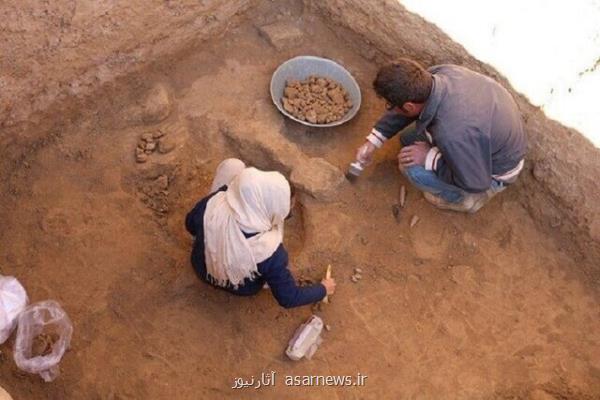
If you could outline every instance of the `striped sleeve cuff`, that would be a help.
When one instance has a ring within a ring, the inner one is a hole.
[[[373,128],[371,132],[367,137],[366,139],[370,142],[376,147],[378,148],[382,147],[385,142],[387,139],[384,135],[375,129]]]
[[[440,151],[437,147],[432,147],[428,152],[426,156],[425,163],[425,169],[428,170],[432,171],[436,171],[438,162],[441,158],[442,157],[442,153]]]

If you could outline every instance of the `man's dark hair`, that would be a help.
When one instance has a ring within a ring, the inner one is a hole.
[[[406,102],[423,103],[428,99],[432,88],[432,78],[431,74],[417,62],[406,58],[400,58],[392,63],[381,67],[373,83],[373,87],[376,93],[393,105],[400,107]]]

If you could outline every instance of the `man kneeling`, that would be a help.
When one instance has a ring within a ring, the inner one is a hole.
[[[523,168],[526,149],[526,140],[519,111],[509,92],[493,79],[457,65],[440,65],[425,69],[415,61],[408,59],[401,59],[380,69],[373,83],[374,91],[387,101],[386,112],[376,124],[364,145],[358,149],[357,160],[365,165],[371,161],[376,148],[415,121],[415,128],[401,136],[400,140],[403,147],[398,156],[400,171],[418,188],[423,191],[426,199],[439,208],[473,213],[480,209],[488,200],[514,182]]]

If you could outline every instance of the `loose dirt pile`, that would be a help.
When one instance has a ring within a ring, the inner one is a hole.
[[[139,163],[145,163],[148,159],[150,155],[156,151],[161,154],[166,154],[173,150],[175,146],[173,142],[169,138],[165,136],[167,132],[160,129],[153,132],[149,132],[141,135],[135,150],[136,161]]]
[[[353,104],[347,92],[342,85],[335,81],[328,78],[316,76],[311,76],[307,79],[301,82],[296,80],[287,82],[282,103],[285,110],[297,118],[303,121],[307,121],[314,124],[324,124],[334,122],[340,120],[352,108]]]

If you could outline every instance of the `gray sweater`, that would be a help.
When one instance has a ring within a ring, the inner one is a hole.
[[[422,112],[416,120],[404,117],[393,111],[387,111],[376,124],[367,139],[378,147],[415,120],[417,133],[423,133],[433,146],[427,155],[425,168],[434,171],[438,177],[469,192],[483,192],[489,188],[493,179],[510,183],[514,181],[522,168],[527,145],[520,114],[514,100],[506,89],[492,79],[463,67],[452,65],[439,65],[428,69],[433,75],[433,88]]]

